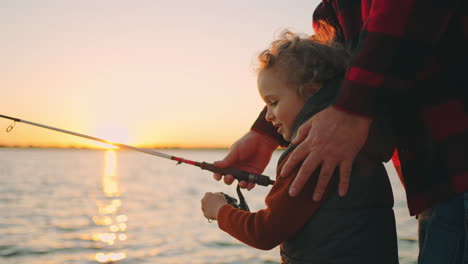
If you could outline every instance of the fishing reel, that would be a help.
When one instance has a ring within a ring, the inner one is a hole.
[[[222,192],[221,193],[225,198],[228,204],[229,204],[236,208],[246,211],[250,212],[250,210],[242,193],[240,189],[239,183],[236,188],[236,191],[238,195],[239,199],[240,202],[238,203],[237,199],[226,194]]]

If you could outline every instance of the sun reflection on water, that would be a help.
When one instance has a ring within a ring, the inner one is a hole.
[[[105,161],[105,170],[104,174],[102,178],[102,190],[104,194],[108,197],[120,197],[119,184],[118,179],[116,174],[117,166],[117,158],[115,150],[107,150],[105,153],[106,156]],[[120,202],[118,199],[115,203]]]
[[[115,262],[126,258],[126,253],[121,252],[117,253],[116,253],[110,252],[112,253],[97,253],[95,258],[96,258],[97,261],[102,263]]]
[[[102,248],[112,249],[121,248],[121,245],[116,245],[122,241],[126,241],[128,238],[125,232],[127,229],[128,216],[122,213],[122,201],[120,198],[121,192],[117,175],[117,158],[115,150],[107,150],[105,153],[105,164],[104,173],[101,180],[103,197],[99,199],[97,199],[96,204],[98,208],[99,215],[93,216],[93,221],[95,225],[105,227],[101,231],[92,235],[92,240],[98,242],[104,243],[106,246]],[[95,254],[94,259],[100,263],[114,263],[124,259],[127,257],[126,253],[120,250],[115,251],[101,252]]]

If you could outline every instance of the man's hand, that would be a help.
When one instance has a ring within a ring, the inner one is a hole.
[[[321,165],[321,169],[313,197],[313,201],[320,201],[331,178],[336,168],[339,168],[340,181],[339,182],[339,195],[344,196],[348,190],[353,160],[361,149],[366,141],[372,120],[369,118],[348,113],[337,109],[332,106],[327,108],[310,119],[299,128],[296,138],[293,140],[293,144],[299,144],[281,170],[281,176],[286,177],[299,163],[303,161],[296,178],[290,188],[289,192],[291,196],[297,196],[306,182],[319,165]]]
[[[250,131],[234,143],[226,156],[223,160],[214,162],[214,165],[221,168],[233,167],[257,174],[261,174],[270,161],[273,151],[278,147],[278,143],[272,138],[254,131]],[[249,182],[241,181],[240,186],[249,190],[254,189],[255,184]],[[226,175],[224,178],[224,182],[229,185],[234,181],[234,177],[231,175]],[[218,181],[222,179],[222,175],[215,173],[213,178]]]

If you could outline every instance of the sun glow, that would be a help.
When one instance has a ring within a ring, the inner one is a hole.
[[[117,125],[113,124],[101,124],[103,125],[99,125],[96,129],[96,137],[98,137],[112,142],[128,144],[130,140],[130,133],[127,127]]]
[[[97,127],[94,135],[99,138],[115,143],[118,143],[129,144],[130,138],[130,133],[128,129],[128,128],[114,124],[102,124]],[[97,142],[97,146],[98,145],[105,148],[118,148],[109,144],[108,144]]]

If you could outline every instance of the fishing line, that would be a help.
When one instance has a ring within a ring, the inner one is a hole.
[[[274,181],[267,176],[252,173],[235,168],[220,168],[211,163],[194,161],[175,156],[170,155],[152,150],[140,148],[129,145],[118,143],[95,137],[83,134],[37,123],[3,115],[0,114],[0,117],[15,121],[11,125],[6,128],[6,132],[10,132],[14,128],[16,123],[25,123],[30,125],[39,127],[88,139],[100,142],[119,147],[119,148],[128,149],[144,153],[171,160],[177,161],[177,165],[183,163],[199,167],[203,170],[206,170],[224,175],[231,175],[239,181],[251,182],[263,186],[273,185]],[[238,195],[240,191],[239,186],[237,186]],[[239,196],[242,204],[243,197]]]

